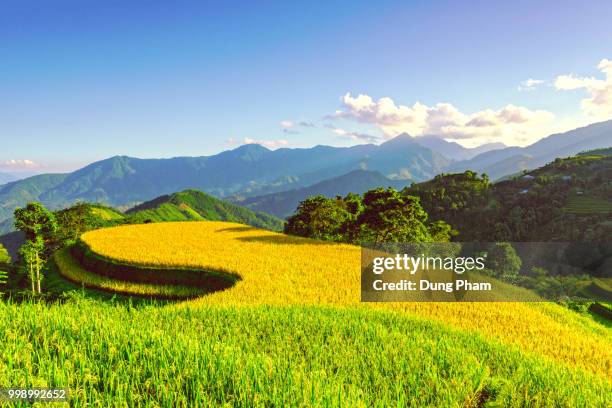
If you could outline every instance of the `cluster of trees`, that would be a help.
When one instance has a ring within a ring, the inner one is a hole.
[[[17,208],[14,213],[14,225],[16,229],[23,232],[25,240],[19,251],[19,259],[16,269],[12,267],[10,257],[4,248],[0,247],[0,284],[6,284],[9,271],[22,271],[23,278],[26,278],[32,293],[42,293],[42,283],[44,276],[43,272],[46,264],[53,252],[75,241],[84,232],[105,226],[104,222],[92,215],[92,204],[79,203],[67,209],[51,212],[38,202],[32,202],[21,208]]]
[[[355,194],[330,199],[320,195],[311,197],[300,203],[295,214],[288,218],[285,228],[285,233],[310,238],[340,242],[357,243],[410,242],[448,242],[453,232],[450,226],[444,221],[429,222],[428,214],[421,205],[418,197],[404,194],[392,188],[379,188],[366,192],[362,196]]]
[[[443,220],[452,226],[458,233],[458,238],[465,242],[469,241],[466,237],[468,233],[479,225],[482,221],[483,213],[491,199],[491,190],[492,186],[486,173],[481,176],[471,170],[463,173],[453,174],[439,174],[431,180],[423,183],[413,184],[403,190],[403,194],[419,197],[422,205],[432,220]]]

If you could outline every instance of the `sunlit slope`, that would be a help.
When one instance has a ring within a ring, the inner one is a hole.
[[[612,385],[605,379],[531,355],[467,331],[450,329],[445,325],[400,314],[356,308],[281,306],[227,307],[204,305],[190,309],[149,305],[144,307],[78,298],[64,303],[0,304],[0,332],[7,336],[0,336],[0,385],[48,387],[60,385],[70,388],[71,406],[78,407],[351,407],[608,407],[612,402]]]
[[[82,239],[94,252],[102,256],[126,262],[143,265],[179,266],[218,270],[239,274],[243,278],[231,289],[206,296],[181,305],[215,304],[226,305],[299,305],[304,304],[373,307],[389,309],[404,312],[424,318],[442,321],[453,326],[475,331],[572,366],[578,366],[607,377],[612,376],[612,344],[610,331],[568,310],[553,304],[503,303],[406,303],[360,304],[360,251],[358,247],[308,240],[260,230],[238,224],[219,222],[193,222],[134,225],[94,231],[84,234]]]

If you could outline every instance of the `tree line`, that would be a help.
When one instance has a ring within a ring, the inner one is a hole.
[[[294,215],[288,218],[283,232],[289,234],[316,239],[357,244],[391,242],[448,242],[455,231],[444,221],[430,221],[427,213],[421,205],[419,197],[403,194],[392,188],[377,188],[360,195],[350,193],[344,197],[329,198],[319,195],[308,198],[300,203]]]

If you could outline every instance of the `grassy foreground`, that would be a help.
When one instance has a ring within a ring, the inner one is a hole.
[[[194,406],[407,406],[482,406],[488,403],[500,406],[610,406],[611,386],[605,379],[561,366],[471,332],[452,330],[442,325],[395,313],[341,308],[260,306],[228,307],[205,305],[196,309],[154,305],[135,306],[76,298],[64,304],[0,304],[0,333],[4,334],[0,351],[0,383],[21,386],[68,386],[71,391],[72,405],[189,407]]]

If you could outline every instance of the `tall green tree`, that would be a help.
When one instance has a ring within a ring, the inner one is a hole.
[[[20,248],[19,252],[25,265],[29,280],[31,284],[32,293],[41,293],[42,269],[44,263],[43,260],[44,243],[41,237],[38,237],[33,240],[27,240],[25,244]]]
[[[428,222],[428,215],[421,206],[418,198],[401,193],[392,188],[386,189],[380,188],[366,192],[363,197],[355,194],[348,194],[345,198],[338,197],[331,199],[320,195],[311,197],[301,202],[295,214],[289,218],[284,231],[289,234],[319,239],[353,243],[448,242],[454,232],[445,221]]]
[[[54,249],[57,229],[57,222],[53,213],[46,209],[42,204],[35,202],[31,202],[24,208],[17,208],[14,213],[15,223],[15,227],[25,233],[26,241],[20,250],[20,254],[28,272],[28,276],[30,280],[33,292],[41,293],[41,283],[43,276],[42,271],[44,264]]]
[[[0,244],[0,288],[6,285],[8,278],[8,274],[10,267],[11,262],[11,258],[8,252],[2,244]]]

